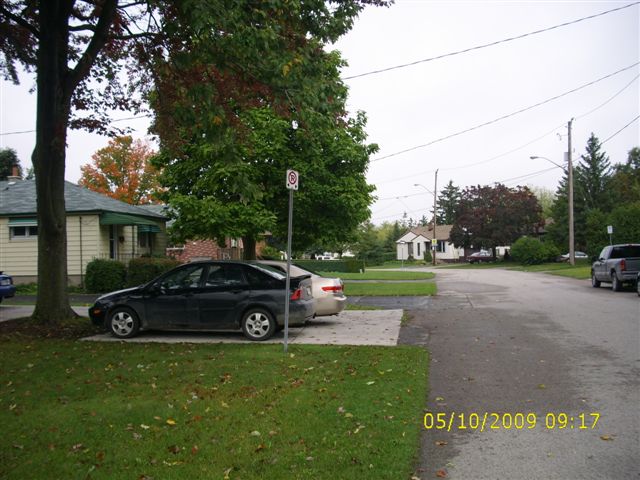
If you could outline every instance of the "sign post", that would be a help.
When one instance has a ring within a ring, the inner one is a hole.
[[[288,331],[289,317],[290,295],[290,277],[291,255],[292,231],[293,199],[293,194],[294,190],[298,190],[299,180],[298,172],[294,170],[287,170],[286,181],[286,187],[289,191],[288,231],[287,234],[287,262],[286,271],[285,294],[285,315],[284,338],[284,351],[286,354],[288,347]]]
[[[613,226],[609,225],[608,227],[607,225],[607,233],[609,234],[610,238],[610,245],[612,245],[612,238],[613,230]]]

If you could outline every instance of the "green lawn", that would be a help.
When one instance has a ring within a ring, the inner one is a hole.
[[[412,296],[435,295],[437,291],[436,284],[432,282],[391,283],[367,283],[351,282],[347,281],[345,284],[345,293],[348,297],[349,295],[358,296]]]
[[[546,263],[538,265],[522,266],[514,266],[509,268],[513,270],[532,272],[543,272],[552,274],[562,276],[580,279],[586,279],[590,278],[590,274],[591,266],[589,262],[576,262],[575,267],[566,262],[557,262],[553,263]]]
[[[173,479],[200,478],[241,479],[286,478],[335,479],[394,479],[410,477],[416,454],[427,385],[427,354],[423,349],[411,347],[340,347],[291,345],[289,354],[283,354],[281,345],[161,344],[99,343],[60,339],[42,339],[17,333],[0,336],[0,417],[3,433],[0,443],[0,479],[92,478]]]
[[[323,276],[330,277],[338,277],[344,280],[425,280],[434,278],[435,274],[431,272],[405,271],[384,271],[368,270],[363,273],[328,272],[323,272]]]

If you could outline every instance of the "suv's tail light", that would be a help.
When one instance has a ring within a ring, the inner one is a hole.
[[[625,259],[622,259],[620,262],[620,267],[621,271],[625,271],[626,269],[626,264]]]
[[[302,294],[302,290],[299,288],[298,288],[291,294],[290,299],[292,301],[298,300],[301,298]]]

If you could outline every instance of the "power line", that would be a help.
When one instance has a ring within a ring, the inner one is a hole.
[[[498,122],[524,112],[551,102],[604,80],[637,66],[640,62],[637,62],[633,64],[593,81],[587,83],[558,95],[508,114],[502,116],[497,118],[451,134],[439,138],[426,143],[386,155],[372,160],[374,162],[406,153],[438,143],[443,141],[478,129]]]
[[[135,116],[117,119],[111,121],[110,124],[124,121],[142,118],[146,118],[151,117],[151,114],[144,114],[146,115]],[[36,132],[35,128],[34,130],[29,130],[9,132],[0,133],[0,136],[12,135],[19,134],[32,133]]]
[[[343,78],[343,80],[349,80],[362,77],[416,65],[462,54],[516,40],[542,33],[581,22],[599,17],[607,14],[625,9],[639,4],[640,2],[635,2],[630,4],[596,14],[542,29],[484,44],[457,51],[452,52],[408,63],[367,72]]]
[[[608,138],[601,142],[601,145],[605,143],[620,133],[634,122],[640,118],[640,115],[638,115],[632,120],[616,132],[612,135],[608,137]]]

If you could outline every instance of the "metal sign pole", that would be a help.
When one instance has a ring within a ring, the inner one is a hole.
[[[286,276],[285,299],[285,317],[284,340],[284,352],[287,353],[288,343],[288,331],[289,317],[290,295],[290,277],[291,255],[292,231],[293,196],[293,189],[289,189],[289,201],[288,224],[287,247],[287,259]]]
[[[290,296],[290,277],[291,255],[292,233],[293,203],[293,192],[298,189],[298,173],[293,170],[287,170],[287,177],[286,186],[289,191],[288,231],[287,234],[287,262],[286,271],[285,294],[285,309],[284,342],[284,351],[286,354],[288,347],[288,334],[289,318]]]

